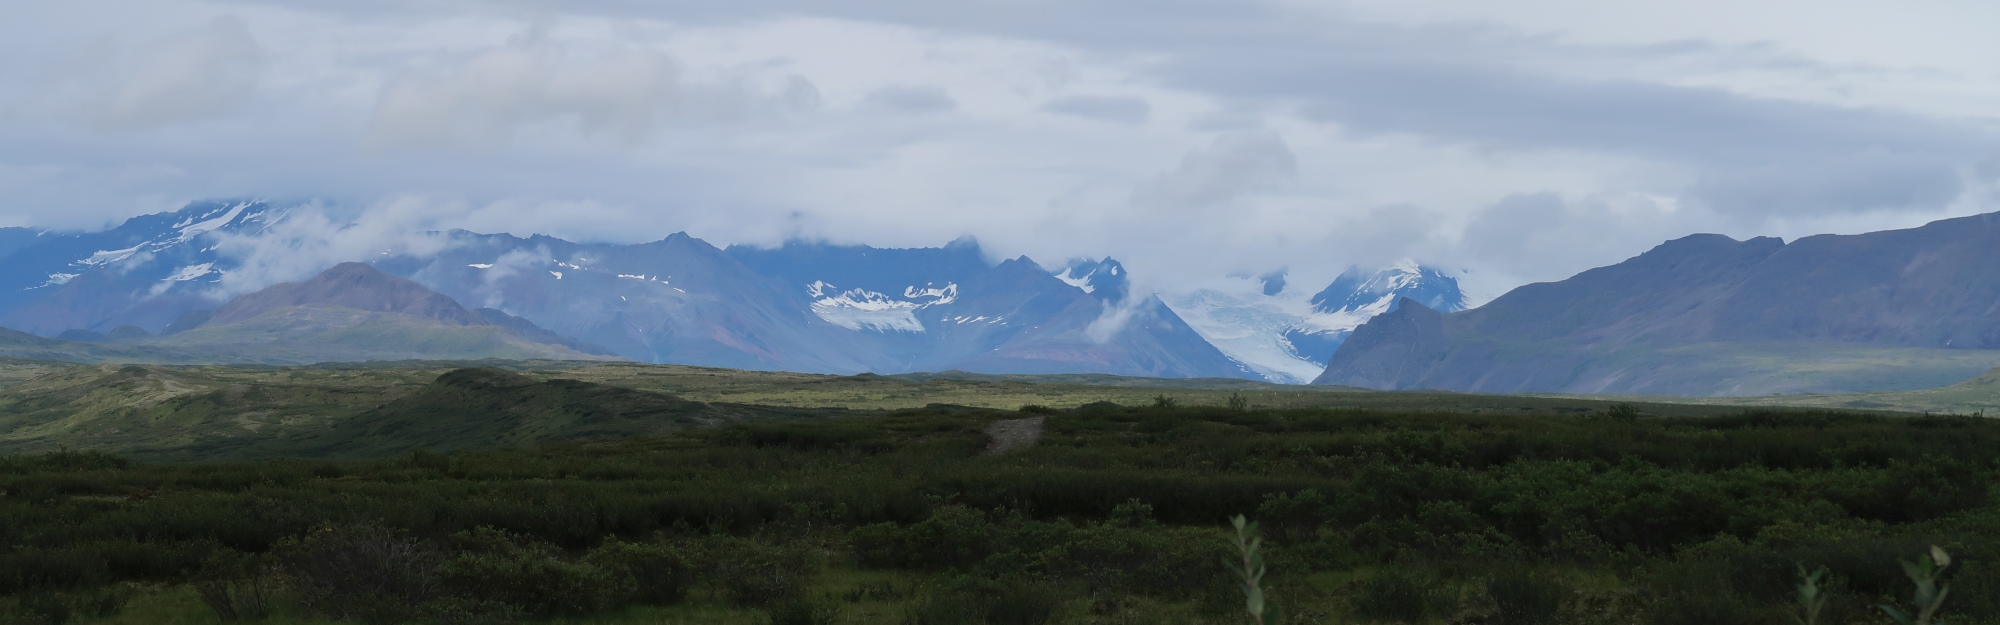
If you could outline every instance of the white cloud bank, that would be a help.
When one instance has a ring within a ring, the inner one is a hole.
[[[1615,14],[1596,4],[1549,0],[1499,4],[1449,1],[1300,3],[1181,0],[1144,7],[1115,2],[504,2],[341,3],[84,0],[0,8],[0,223],[83,229],[209,196],[323,201],[322,216],[291,221],[282,254],[252,251],[240,284],[297,277],[297,263],[427,242],[408,233],[433,226],[633,243],[684,230],[720,245],[800,236],[887,246],[937,245],[969,233],[997,255],[1045,259],[1111,255],[1158,285],[1291,267],[1293,283],[1319,285],[1348,263],[1376,264],[1408,257],[1463,268],[1481,290],[1564,277],[1694,231],[1791,236],[1903,226],[1991,209],[2000,80],[1985,67],[2000,46],[1985,30],[2000,9],[1970,3],[1891,13],[1864,3],[1624,2]]]

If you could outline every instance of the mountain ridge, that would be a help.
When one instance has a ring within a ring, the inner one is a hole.
[[[1759,345],[1769,352],[1846,350],[1854,359],[1867,349],[1937,373],[1916,377],[1883,376],[1879,387],[1863,379],[1829,389],[1808,375],[1790,385],[1758,386],[1769,392],[1853,392],[1904,389],[1888,377],[1932,384],[1958,374],[1963,379],[1981,373],[1988,356],[2000,354],[2000,213],[1942,220],[1914,228],[1853,235],[1817,235],[1788,243],[1764,236],[1741,241],[1707,233],[1673,239],[1621,263],[1589,270],[1562,281],[1524,285],[1474,310],[1439,315],[1434,325],[1422,312],[1398,311],[1358,327],[1316,382],[1386,389],[1431,388],[1475,392],[1738,394],[1733,382],[1702,373],[1696,352],[1729,352],[1731,345]],[[1807,361],[1738,368],[1745,375],[1761,375],[1774,367],[1811,367]]]

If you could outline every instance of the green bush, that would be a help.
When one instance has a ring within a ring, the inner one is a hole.
[[[422,605],[437,596],[441,556],[431,543],[411,537],[405,532],[370,524],[322,527],[298,541],[279,546],[281,563],[302,603],[311,611],[339,620],[357,620],[370,623],[389,623],[407,621],[417,616]]]
[[[1402,623],[1421,623],[1430,616],[1448,611],[1450,598],[1439,586],[1438,582],[1429,576],[1414,572],[1395,568],[1386,568],[1377,572],[1361,587],[1360,592],[1351,599],[1352,608],[1357,615],[1377,620]]]
[[[260,620],[270,614],[276,582],[271,565],[261,556],[220,549],[211,555],[191,584],[201,599],[221,621]]]
[[[1645,621],[1651,625],[1750,625],[1765,621],[1757,607],[1729,583],[1729,568],[1726,562],[1683,561],[1664,565],[1641,581],[1648,600]]]
[[[999,588],[987,598],[982,611],[985,625],[1043,625],[1050,622],[1065,599],[1056,589],[1045,584],[1026,581],[999,584]]]
[[[719,594],[738,605],[753,606],[773,605],[801,597],[809,581],[817,575],[822,564],[814,553],[796,546],[780,546],[737,537],[718,536],[705,539],[700,546],[700,565],[706,572],[706,578]]]
[[[961,592],[935,589],[914,602],[906,604],[902,625],[973,625],[981,618],[980,607],[975,596]]]
[[[782,601],[768,610],[768,625],[832,625],[838,621],[840,612],[838,606],[816,602],[798,596]]]
[[[1509,569],[1487,580],[1486,591],[1494,607],[1493,622],[1499,625],[1536,625],[1552,622],[1560,611],[1568,591],[1560,581],[1555,578],[1520,569]]]
[[[567,561],[550,545],[510,535],[501,531],[483,527],[453,535],[451,542],[458,553],[443,562],[439,570],[439,578],[444,589],[453,595],[479,601],[510,605],[529,615],[586,614],[608,608],[621,588],[614,578],[604,570],[587,563]]]
[[[695,572],[687,558],[668,545],[653,543],[643,544],[622,542],[614,539],[605,543],[587,554],[584,561],[612,576],[616,589],[615,602],[628,604],[665,605],[677,604],[683,601],[695,580]]]

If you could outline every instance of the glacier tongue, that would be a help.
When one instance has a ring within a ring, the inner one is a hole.
[[[1449,312],[1465,309],[1466,300],[1454,278],[1411,261],[1404,261],[1368,274],[1356,267],[1348,269],[1327,288],[1313,295],[1296,288],[1267,293],[1267,277],[1234,277],[1217,287],[1178,294],[1161,294],[1162,300],[1208,341],[1231,358],[1274,383],[1307,384],[1323,371],[1325,362],[1354,329],[1375,316],[1392,310],[1403,297],[1412,297],[1437,310]]]

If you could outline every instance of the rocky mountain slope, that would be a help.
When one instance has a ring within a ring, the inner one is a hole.
[[[1388,389],[1427,388],[1487,392],[1539,391],[1733,395],[1779,392],[1848,392],[1923,388],[1961,381],[2000,363],[2000,213],[1939,221],[1919,228],[1854,235],[1820,235],[1787,243],[1770,237],[1738,241],[1718,235],[1695,235],[1668,242],[1623,263],[1587,271],[1564,281],[1523,286],[1477,309],[1447,314],[1409,304],[1359,327],[1315,382]],[[1874,364],[1872,374],[1829,377],[1816,373],[1828,359]],[[1800,354],[1776,361],[1717,357],[1750,345],[1767,355]]]

